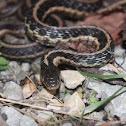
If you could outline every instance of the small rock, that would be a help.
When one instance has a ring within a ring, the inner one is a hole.
[[[125,55],[125,49],[122,48],[121,45],[117,45],[119,46],[115,46],[114,55],[116,57],[122,57],[123,55],[124,53]]]
[[[126,68],[126,62],[124,62],[124,60],[126,57],[117,57],[119,56],[115,57],[115,61],[119,64],[122,64],[120,65],[124,68]],[[105,66],[100,68],[100,70],[112,71],[113,73],[113,69],[107,65],[105,65]],[[123,68],[118,67],[118,66],[117,64],[118,70],[119,70],[125,73],[125,70],[121,69]]]
[[[38,126],[38,125],[34,119],[26,115],[23,115],[21,119],[20,120],[20,126]]]
[[[31,65],[32,70],[36,73],[40,73],[40,72],[41,67],[40,69],[41,64],[40,66],[41,62],[41,58],[37,58]]]
[[[118,94],[119,94],[117,97],[113,98],[105,107],[105,111],[109,113],[110,113],[110,114],[113,118],[115,115],[120,118],[121,121],[124,121],[124,118],[126,121],[126,92],[124,92],[126,90],[126,87],[124,87]],[[92,89],[96,91],[100,94],[101,94],[102,98],[103,99],[107,98],[117,91],[117,90],[122,87],[118,85],[110,85],[107,83],[103,82],[99,82],[93,79],[90,79],[90,82],[88,84],[88,88]],[[123,92],[121,95],[119,93]]]
[[[46,107],[47,106],[44,100],[43,101],[43,97],[41,97],[39,93],[35,93],[31,96],[33,97],[28,98],[32,101],[32,104],[36,106]],[[36,100],[35,101],[35,99],[36,99]]]
[[[0,76],[4,83],[5,82],[7,82],[5,81],[9,79],[13,76],[12,73],[9,71],[11,70],[6,69],[8,70],[2,71],[0,72]]]
[[[15,100],[22,100],[23,98],[21,87],[19,85],[12,81],[8,82],[6,82],[4,87],[3,88],[3,92],[4,96],[8,99]]]
[[[94,112],[89,115],[90,118],[98,119],[99,120],[104,120],[102,119],[106,116],[106,112],[105,111],[101,111],[99,112]]]
[[[28,63],[22,63],[21,68],[22,71],[29,72],[30,68],[30,64]]]
[[[10,64],[9,65],[11,69],[12,69],[15,74],[18,74],[21,70],[20,66],[19,65],[16,61],[12,61],[8,63]]]
[[[121,64],[121,67],[126,68],[126,62],[124,62],[124,60],[126,57],[116,57],[115,60],[118,64]],[[118,69],[123,72],[125,73],[125,69],[124,71],[123,69],[119,67]]]
[[[98,69],[102,71],[103,69],[103,71],[107,71],[107,72],[110,76],[109,71],[112,72],[114,70],[111,68],[107,65],[104,66]],[[104,75],[105,75],[105,74],[104,73]]]
[[[77,71],[73,70],[64,70],[62,71],[61,72],[61,77],[64,82],[64,84],[67,88],[71,89],[75,89],[77,86],[81,85],[81,84],[85,79],[86,78]]]
[[[100,122],[96,122],[95,126],[102,126],[106,125],[106,122],[104,121]],[[117,126],[116,123],[115,126]]]
[[[44,88],[43,88],[40,93],[42,97],[43,96],[47,98],[52,99],[53,97],[53,96],[49,91]]]
[[[64,103],[65,102],[68,100],[71,95],[70,94],[66,94],[63,99]]]
[[[126,121],[126,112],[121,115],[121,119],[122,121]]]
[[[1,115],[0,116],[0,126],[7,126],[7,124],[4,119],[3,119]]]
[[[61,126],[72,126],[72,124],[70,123],[65,123]]]
[[[20,118],[21,119],[23,115],[19,112],[13,108],[5,106],[6,107],[2,107],[1,110],[1,115],[5,115],[4,114],[8,117],[7,118],[6,122],[8,126],[19,126],[20,122]]]
[[[59,89],[60,93],[62,93],[62,92],[65,87],[63,82],[62,81]]]
[[[2,92],[3,86],[3,84],[0,80],[0,94]]]
[[[69,98],[64,104],[65,107],[70,107],[70,111],[67,113],[75,115],[76,114],[80,116],[85,108],[85,105],[80,97],[76,91],[74,94],[69,97]]]
[[[47,111],[43,111],[37,115],[43,119],[48,120],[53,116],[53,112]],[[22,126],[23,126],[23,125],[22,124]]]
[[[25,78],[28,73],[24,71],[23,72],[17,62],[15,62],[13,61],[9,63],[9,65],[11,69],[8,69],[4,71],[0,72],[1,79],[3,79],[3,82],[7,82],[7,80],[16,80],[19,84],[20,80],[21,80]],[[12,63],[14,62],[14,64]]]
[[[21,71],[20,73],[16,74],[16,80],[19,84],[22,80],[24,80],[28,74],[28,72]]]

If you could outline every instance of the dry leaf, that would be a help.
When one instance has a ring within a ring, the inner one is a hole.
[[[24,98],[28,98],[29,97],[35,92],[36,92],[36,89],[33,84],[28,78],[27,80],[26,78],[25,83],[22,87],[22,90]]]

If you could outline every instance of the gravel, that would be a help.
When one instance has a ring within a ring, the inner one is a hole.
[[[22,90],[20,86],[14,82],[12,81],[8,82],[6,82],[3,88],[3,92],[4,96],[8,99],[14,100],[18,100],[19,101],[23,99]]]
[[[19,126],[38,126],[37,122],[32,118],[26,115],[23,115],[21,119],[20,120]]]
[[[20,119],[21,119],[23,115],[21,113],[14,109],[15,108],[4,106],[6,107],[2,107],[1,110],[1,115],[5,117],[6,115],[6,122],[8,126],[21,126],[19,125],[20,123]]]

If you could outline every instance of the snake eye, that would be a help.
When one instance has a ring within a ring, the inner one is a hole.
[[[41,69],[41,80],[44,85],[45,85],[48,90],[55,90],[59,88],[60,84],[60,80],[59,73],[60,75],[59,69],[55,67],[56,68],[50,67],[49,67],[45,69]]]

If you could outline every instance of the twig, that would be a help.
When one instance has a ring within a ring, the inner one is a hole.
[[[11,100],[0,98],[0,101],[11,102],[9,103],[17,104],[30,107],[33,108],[38,108],[38,109],[50,111],[48,110],[50,109],[42,107],[34,105],[28,104],[29,103],[24,103],[12,100]]]
[[[62,111],[58,110],[50,109],[43,107],[38,106],[29,104],[28,103],[24,103],[17,101],[11,100],[0,98],[0,101],[9,102],[10,103],[17,104],[29,107],[36,109],[44,110],[49,111],[53,111],[51,112],[58,113],[67,115],[71,115],[69,113]],[[100,120],[92,118],[85,116],[82,117],[85,119],[94,120],[98,121],[102,121],[104,120]],[[72,115],[76,117],[81,117],[77,115],[76,115]]]
[[[111,68],[118,74],[126,74],[124,73],[123,72],[118,70],[117,67],[116,67],[109,63],[110,64],[106,64]],[[126,82],[126,78],[122,78],[125,80]]]
[[[26,112],[26,111],[13,106],[3,101],[2,102],[3,104],[13,108],[18,111],[33,118],[39,123],[44,124],[45,123],[45,119],[44,121],[43,119],[39,117],[34,114],[34,116],[32,113]]]
[[[107,122],[103,124],[99,125],[100,126],[109,126],[115,124],[122,123],[126,123],[126,121],[111,121]]]

